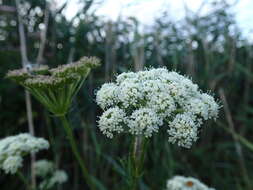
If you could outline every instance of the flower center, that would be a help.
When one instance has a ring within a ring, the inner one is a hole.
[[[195,184],[191,181],[187,181],[186,184],[187,187],[191,187]]]

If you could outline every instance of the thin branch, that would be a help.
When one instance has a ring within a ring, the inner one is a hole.
[[[43,54],[45,49],[46,41],[46,36],[48,27],[49,19],[49,3],[46,3],[46,6],[44,16],[44,28],[41,32],[40,39],[40,45],[38,54],[36,63],[39,64],[43,61]]]
[[[17,13],[18,19],[18,23],[19,21],[18,27],[20,39],[20,43],[21,55],[22,61],[22,65],[25,69],[26,64],[28,64],[27,52],[26,43],[24,27],[23,20],[20,14],[20,10],[19,8],[20,4],[20,0],[16,0]]]
[[[68,58],[67,62],[68,64],[73,62],[75,51],[75,47],[71,47]]]
[[[18,27],[20,39],[20,48],[21,52],[22,64],[23,68],[26,68],[26,66],[29,62],[28,61],[27,54],[27,50],[25,34],[23,21],[19,11],[20,4],[20,0],[15,0],[17,12],[18,22],[19,22]],[[28,121],[29,133],[34,136],[34,128],[32,112],[32,106],[31,97],[28,91],[25,90],[25,95],[26,107],[27,117]],[[35,168],[34,166],[36,158],[34,153],[32,153],[31,156],[31,182],[32,188],[36,188],[36,185]]]

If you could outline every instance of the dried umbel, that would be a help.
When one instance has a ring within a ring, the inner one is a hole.
[[[57,185],[61,184],[67,181],[68,180],[68,176],[66,172],[62,170],[56,169],[56,168],[53,162],[46,160],[39,160],[35,162],[35,166],[36,176],[41,178],[42,180],[42,181],[39,185],[39,189],[43,190],[50,189]]]
[[[214,188],[210,188],[204,184],[202,183],[197,179],[190,177],[178,176],[174,176],[174,177],[168,180],[167,182],[167,186],[166,190],[215,190]]]
[[[158,132],[161,126],[166,126],[169,137],[169,142],[178,144],[180,146],[190,148],[194,142],[198,139],[198,133],[203,121],[210,119],[216,119],[218,115],[219,105],[212,96],[199,90],[198,85],[194,84],[190,79],[175,72],[170,72],[164,68],[141,71],[136,73],[133,72],[123,73],[117,76],[115,83],[106,83],[97,91],[96,98],[96,102],[104,111],[98,122],[99,127],[103,134],[110,138],[116,133],[129,133],[138,136],[143,136],[147,138]]]
[[[28,69],[21,69],[8,72],[6,77],[11,79],[19,84],[23,86],[32,94],[51,112],[56,116],[60,116],[65,115],[68,111],[71,105],[72,101],[74,95],[78,92],[89,73],[92,68],[99,66],[100,62],[97,58],[93,57],[82,57],[79,61],[65,65],[61,65],[56,68],[50,69],[45,66],[41,66]]]
[[[50,148],[49,147],[49,142],[42,138],[37,138],[28,134],[24,133],[14,136],[10,136],[1,140],[0,141],[0,168],[4,170],[6,172],[4,173],[9,173],[13,174],[17,172],[19,168],[23,167],[22,166],[24,156],[30,153],[36,153],[41,150]]]

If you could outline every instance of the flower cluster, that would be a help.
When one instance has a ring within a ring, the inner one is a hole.
[[[88,75],[91,69],[96,67],[100,65],[100,61],[94,57],[82,57],[79,61],[72,63],[58,66],[57,68],[50,69],[46,66],[40,66],[16,70],[10,71],[8,72],[6,77],[11,79],[19,84],[23,86],[41,102],[49,111],[58,116],[65,115],[68,111],[72,102],[73,96],[78,92],[84,81]]]
[[[43,177],[45,177],[50,173],[54,171],[54,166],[53,162],[46,160],[42,159],[44,160],[39,160],[35,162],[35,166],[36,176]]]
[[[35,153],[41,150],[50,148],[49,147],[49,142],[42,138],[38,138],[34,137],[29,134],[23,133],[25,134],[21,134],[14,136],[10,136],[0,140],[0,168],[4,170],[6,172],[4,173],[9,173],[13,174],[17,172],[18,169],[22,167],[23,160],[23,156],[24,156],[30,153]]]
[[[53,174],[48,180],[44,180],[39,186],[39,187],[41,190],[50,189],[56,185],[62,184],[68,180],[68,177],[65,171],[61,170],[58,170],[53,173]]]
[[[133,135],[142,135],[146,137],[150,137],[159,130],[162,125],[167,126],[167,130],[169,137],[169,142],[178,144],[180,146],[188,148],[198,139],[198,132],[200,127],[205,120],[218,118],[219,105],[212,96],[199,90],[198,85],[194,84],[190,79],[175,72],[170,72],[164,68],[141,71],[136,73],[133,72],[123,73],[117,76],[115,83],[106,83],[97,91],[96,98],[96,102],[104,111],[98,122],[99,129],[108,137],[112,138],[115,133],[129,133]]]
[[[68,177],[65,171],[61,170],[57,170],[53,162],[46,160],[38,160],[37,162],[36,160],[35,166],[36,176],[37,176],[44,179],[43,180],[39,185],[39,189],[45,190],[46,189],[50,189],[56,185],[59,184],[61,184],[67,181]]]
[[[174,177],[168,180],[167,182],[167,186],[166,190],[215,190],[214,188],[210,188],[204,184],[202,183],[197,179],[190,177],[178,176],[174,176]]]

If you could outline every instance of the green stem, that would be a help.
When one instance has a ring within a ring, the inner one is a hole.
[[[132,155],[133,171],[132,178],[130,186],[130,190],[137,190],[138,188],[139,181],[143,173],[143,167],[146,150],[147,141],[141,136],[136,136],[134,140],[132,151]]]
[[[83,84],[86,79],[87,78],[83,78],[79,79],[79,81],[75,84],[77,85],[73,87],[71,97],[73,97],[78,93],[81,88]]]
[[[75,157],[78,162],[78,163],[81,168],[83,176],[87,183],[90,188],[90,189],[95,190],[95,188],[92,182],[91,177],[89,174],[87,169],[84,163],[83,159],[82,159],[77,147],[76,140],[75,142],[74,136],[68,121],[65,115],[63,116],[59,116],[60,119],[62,123],[66,133],[67,133],[67,137],[71,146],[72,151]]]
[[[19,171],[18,170],[17,174],[20,179],[24,184],[25,185],[27,190],[32,190],[32,188],[29,184],[27,180],[23,174]]]

